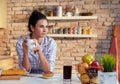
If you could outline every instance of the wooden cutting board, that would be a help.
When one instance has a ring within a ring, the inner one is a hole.
[[[0,80],[20,80],[20,76],[0,76]]]

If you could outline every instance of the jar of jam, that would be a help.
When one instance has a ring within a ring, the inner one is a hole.
[[[82,34],[87,34],[87,29],[85,28],[82,29]]]
[[[54,13],[52,9],[50,12],[49,10],[49,16],[54,16]]]
[[[93,33],[93,29],[91,28],[88,29],[88,34],[92,34]]]
[[[77,28],[75,26],[73,29],[73,34],[77,34]]]
[[[73,34],[73,30],[70,26],[70,28],[68,28],[68,34]]]

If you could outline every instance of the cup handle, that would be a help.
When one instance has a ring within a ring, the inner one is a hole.
[[[35,45],[35,47],[37,47],[37,43],[38,44],[36,39],[35,41],[34,39]]]

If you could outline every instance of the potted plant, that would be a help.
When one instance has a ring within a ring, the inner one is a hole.
[[[38,11],[46,15],[46,11],[48,9],[44,6],[41,7],[41,5],[38,9]]]
[[[115,56],[114,56],[111,54],[104,54],[103,57],[99,58],[99,60],[98,60],[101,65],[102,65],[103,69],[102,71],[98,71],[98,76],[99,84],[117,84],[117,74],[115,70],[113,69],[115,69],[116,61]]]

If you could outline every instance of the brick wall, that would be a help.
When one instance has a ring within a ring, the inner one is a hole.
[[[84,39],[78,38],[55,38],[56,41],[58,46],[57,53],[55,71],[55,73],[62,73],[62,65],[64,60],[71,60],[73,64],[73,73],[77,72],[76,71],[75,68],[75,64],[79,63],[81,61],[81,57],[85,55],[87,53],[89,53],[95,56],[99,55],[100,56],[108,51],[110,45],[112,33],[112,26],[115,24],[120,24],[120,1],[118,0],[78,0],[72,1],[74,0],[68,0],[70,1],[69,4],[74,6],[75,5],[78,7],[80,12],[83,12],[90,11],[94,13],[94,15],[98,16],[98,19],[96,20],[88,20],[82,21],[84,20],[76,21],[69,21],[57,22],[59,23],[58,26],[61,26],[61,24],[65,27],[67,23],[69,26],[78,24],[78,22],[82,23],[83,26],[92,26],[93,30],[94,28],[94,34],[95,32],[98,36],[97,38],[93,38],[89,39],[89,38]],[[8,1],[7,6],[8,4],[8,11],[7,9],[8,15],[8,27],[5,29],[0,29],[0,56],[13,56],[16,61],[15,68],[18,68],[18,63],[17,65],[18,59],[17,54],[15,48],[16,42],[19,37],[21,37],[27,33],[28,33],[27,28],[28,15],[30,14],[32,10],[40,6],[44,6],[42,5],[48,6],[59,5],[59,1],[61,1],[61,5],[64,6],[69,3],[65,1],[67,0],[6,0]],[[50,22],[50,24],[54,24],[56,22],[54,21],[52,22]],[[45,3],[43,2],[46,1]]]

